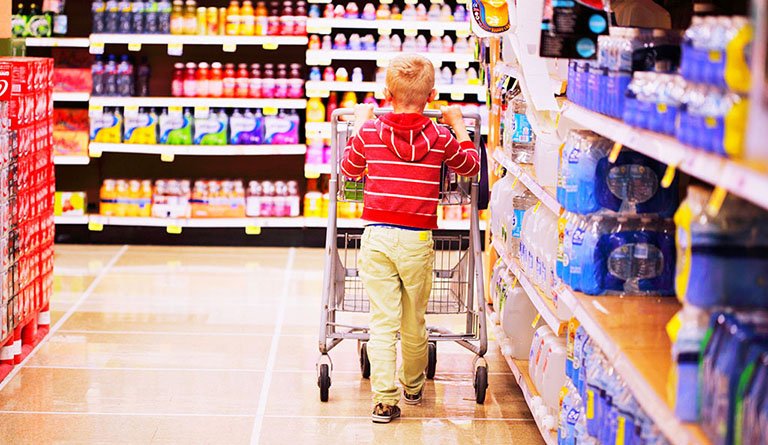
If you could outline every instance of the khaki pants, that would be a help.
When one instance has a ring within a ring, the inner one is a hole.
[[[395,383],[396,371],[396,335],[400,333],[402,356],[402,366],[398,377],[407,394],[417,394],[426,382],[424,374],[428,359],[428,335],[426,329],[425,315],[431,290],[434,256],[432,235],[430,231],[414,231],[388,227],[372,226],[365,229],[362,239],[358,268],[360,276],[370,299],[370,338],[367,349],[371,365],[371,380],[374,402],[395,405],[400,401],[400,392]]]

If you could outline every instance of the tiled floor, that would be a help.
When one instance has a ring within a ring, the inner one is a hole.
[[[439,345],[437,378],[428,384],[425,401],[420,407],[404,407],[404,418],[391,425],[372,425],[369,381],[360,379],[355,342],[345,342],[333,351],[334,371],[329,403],[319,402],[315,367],[322,284],[323,251],[301,249],[189,248],[170,247],[56,246],[56,293],[53,300],[52,334],[10,380],[0,384],[0,444],[284,444],[472,444],[536,444],[543,443],[518,387],[493,345],[489,346],[490,386],[485,406],[473,403],[471,354],[445,342]]]

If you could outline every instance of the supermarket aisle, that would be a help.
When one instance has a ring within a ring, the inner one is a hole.
[[[323,256],[321,250],[92,246],[57,246],[53,334],[0,392],[0,443],[26,444],[67,443],[106,443],[309,444],[418,443],[465,444],[537,444],[542,442],[512,375],[498,354],[490,355],[490,388],[485,407],[473,403],[470,355],[454,347],[440,345],[437,380],[429,385],[422,407],[404,407],[405,418],[392,426],[371,424],[369,383],[360,379],[354,342],[347,342],[332,353],[335,365],[330,403],[319,403],[315,367]]]

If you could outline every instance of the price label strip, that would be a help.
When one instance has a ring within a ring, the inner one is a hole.
[[[224,52],[232,53],[236,52],[237,48],[237,45],[233,43],[224,43],[222,46],[223,53]]]
[[[262,45],[263,49],[268,50],[276,50],[280,47],[279,46],[277,43],[273,42],[267,42]]]
[[[141,50],[142,46],[142,44],[140,43],[129,43],[128,46],[128,50],[133,52],[137,52]]]
[[[103,42],[91,42],[89,49],[90,54],[99,55],[104,54],[104,50],[105,46]]]
[[[179,43],[169,43],[167,49],[167,54],[171,56],[179,56],[183,55],[183,44]]]
[[[167,152],[161,154],[161,161],[164,162],[173,162],[175,159],[175,155],[176,154]]]

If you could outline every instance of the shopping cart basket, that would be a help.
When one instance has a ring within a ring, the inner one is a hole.
[[[437,360],[437,341],[453,341],[474,353],[474,385],[477,404],[484,404],[487,386],[488,368],[484,356],[487,350],[487,338],[479,221],[477,178],[462,178],[444,167],[440,190],[440,205],[471,205],[469,235],[434,235],[435,255],[432,290],[426,314],[436,314],[462,327],[457,333],[445,327],[429,326],[429,357],[426,374],[429,379],[434,378]],[[343,177],[339,166],[346,143],[353,130],[353,109],[336,109],[332,116],[329,220],[327,230],[319,346],[320,352],[317,367],[321,401],[327,401],[331,384],[332,362],[328,353],[345,339],[358,341],[360,367],[363,378],[370,377],[370,364],[367,353],[368,327],[344,322],[338,318],[341,313],[365,313],[369,311],[369,301],[358,273],[357,264],[361,235],[352,233],[339,233],[337,222],[337,202],[363,201],[363,182]],[[474,133],[475,146],[480,147],[480,118],[478,114],[464,115],[465,119],[472,121],[467,129]],[[440,111],[425,111],[427,117],[440,118]],[[378,116],[389,110],[375,110]]]

